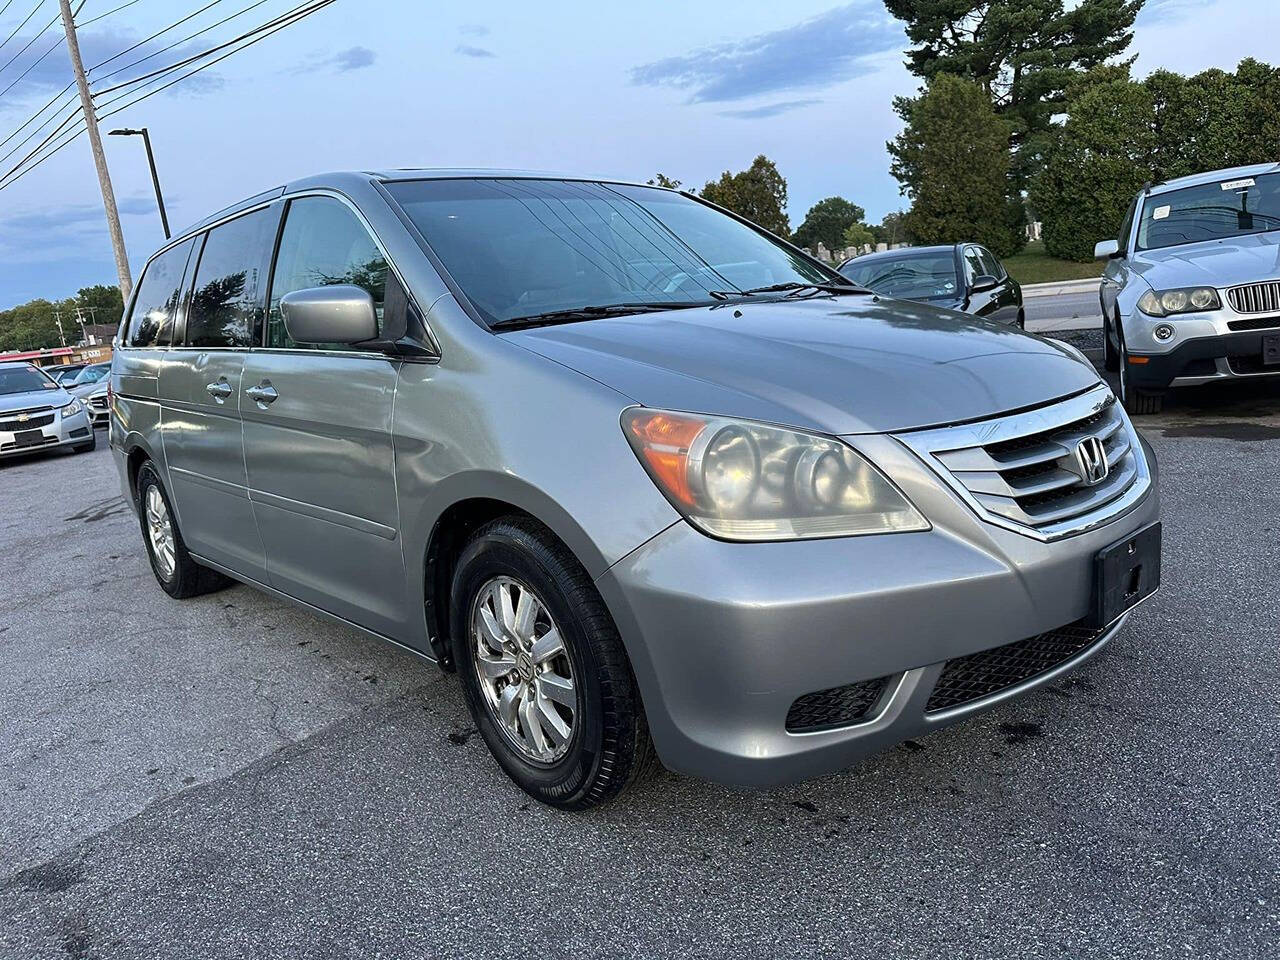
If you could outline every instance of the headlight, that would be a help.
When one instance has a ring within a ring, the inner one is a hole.
[[[1139,300],[1137,306],[1143,313],[1153,317],[1164,317],[1172,314],[1216,310],[1221,309],[1221,302],[1215,289],[1206,287],[1192,287],[1160,291],[1146,291]]]
[[[61,413],[63,418],[71,417],[79,413],[83,410],[83,404],[78,399],[73,399],[70,403],[61,408]]]
[[[748,421],[631,407],[623,413],[622,424],[627,439],[654,482],[688,520],[707,533],[727,540],[752,541],[833,537],[926,530],[931,525],[885,476],[846,444],[833,439]]]

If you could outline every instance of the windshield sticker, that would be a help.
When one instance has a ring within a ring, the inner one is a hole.
[[[1170,215],[1171,205],[1163,205],[1155,208],[1152,215],[1154,220],[1159,220],[1167,218]]]
[[[1223,191],[1229,191],[1252,187],[1256,186],[1254,178],[1244,178],[1231,181],[1221,182],[1220,186]]]

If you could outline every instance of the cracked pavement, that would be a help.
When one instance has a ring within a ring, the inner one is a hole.
[[[425,661],[241,586],[183,603],[167,599],[155,585],[107,450],[0,462],[0,657],[0,958],[23,958],[594,956],[1273,957],[1280,938],[1280,596],[1273,573],[1280,561],[1280,391],[1255,387],[1177,396],[1163,415],[1140,422],[1160,458],[1166,525],[1165,585],[1108,649],[1067,679],[968,722],[891,750],[838,775],[770,792],[736,791],[664,773],[608,807],[573,816],[534,804],[501,775],[467,716],[455,681]]]

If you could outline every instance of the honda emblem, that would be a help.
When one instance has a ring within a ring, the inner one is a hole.
[[[1104,444],[1097,436],[1089,436],[1078,442],[1075,449],[1075,457],[1081,478],[1085,484],[1091,486],[1102,482],[1108,477],[1110,469]]]

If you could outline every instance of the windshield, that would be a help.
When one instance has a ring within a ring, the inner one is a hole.
[[[625,304],[699,305],[717,301],[713,292],[735,292],[782,283],[841,283],[839,276],[713,208],[677,193],[653,188],[575,181],[512,179],[453,179],[387,183],[389,190],[467,296],[490,324],[557,311]]]
[[[57,390],[58,386],[45,374],[33,366],[0,366],[0,395],[9,395],[42,390]]]
[[[1239,177],[1158,194],[1145,198],[1137,241],[1137,250],[1153,249],[1280,229],[1280,174],[1267,174],[1253,177]]]
[[[958,282],[954,254],[950,251],[936,253],[907,255],[900,258],[877,258],[863,262],[856,259],[841,267],[841,273],[849,279],[878,293],[893,297],[908,299],[954,298],[958,295]]]
[[[109,371],[110,367],[108,364],[85,367],[78,375],[72,383],[73,387],[97,382]]]

